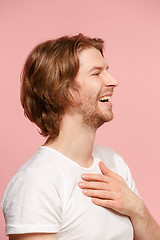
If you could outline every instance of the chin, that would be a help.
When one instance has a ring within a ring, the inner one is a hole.
[[[97,116],[97,119],[96,116],[92,122],[91,121],[89,125],[95,129],[97,129],[103,125],[105,123],[110,122],[113,118],[114,117],[113,113],[108,114],[110,115],[104,116]]]
[[[109,113],[111,114],[108,116],[107,115],[106,122],[111,122],[109,121],[113,120],[114,116],[113,113]]]
[[[110,122],[114,117],[114,115],[112,111],[107,111],[106,113],[102,113],[100,116],[101,120],[102,118],[104,122]]]

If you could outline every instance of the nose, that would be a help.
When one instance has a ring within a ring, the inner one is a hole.
[[[120,84],[119,83],[112,75],[112,73],[111,75],[108,71],[107,74],[108,75],[106,75],[104,80],[105,84],[105,86],[111,86],[116,87]]]

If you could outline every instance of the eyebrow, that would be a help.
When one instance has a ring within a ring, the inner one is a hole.
[[[95,66],[93,67],[87,72],[91,73],[93,71],[97,70],[101,71],[105,68],[103,67]],[[109,68],[109,66],[107,64],[106,70],[110,69]]]

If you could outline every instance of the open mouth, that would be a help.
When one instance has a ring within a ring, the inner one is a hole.
[[[102,102],[110,102],[111,96],[104,96],[100,98],[99,101]]]

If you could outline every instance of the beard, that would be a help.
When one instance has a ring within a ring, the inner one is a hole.
[[[86,100],[79,103],[78,103],[76,108],[77,108],[78,113],[82,115],[83,119],[83,125],[85,125],[95,129],[97,129],[106,122],[108,122],[112,120],[113,118],[113,114],[111,109],[104,109],[106,108],[100,109],[99,105],[104,103],[99,102],[99,100],[96,100],[91,97],[87,97],[89,98],[85,98]]]

